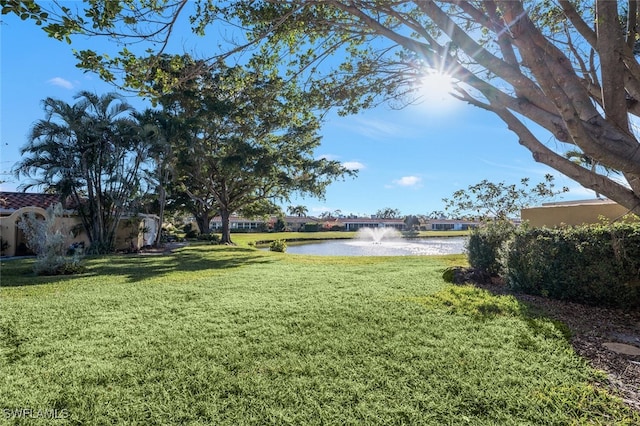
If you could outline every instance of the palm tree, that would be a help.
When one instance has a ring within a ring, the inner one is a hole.
[[[158,203],[159,224],[161,228],[164,221],[165,210],[172,180],[175,170],[177,160],[174,154],[172,141],[178,138],[180,133],[180,127],[177,119],[161,111],[148,109],[140,113],[135,113],[134,116],[141,125],[142,136],[147,143],[149,155],[153,162],[151,168],[146,173],[147,180],[155,187]],[[155,245],[160,246],[162,234],[160,228],[156,236]]]
[[[307,207],[302,205],[297,205],[299,206],[289,206],[287,209],[289,213],[289,214],[298,216],[299,217],[306,217],[308,211]]]
[[[31,182],[21,185],[23,189],[38,187],[53,189],[65,198],[70,197],[76,206],[94,251],[103,252],[112,250],[117,224],[139,186],[140,166],[147,158],[144,145],[140,137],[139,126],[129,115],[133,108],[118,95],[112,92],[102,96],[84,91],[76,95],[77,102],[73,105],[51,98],[44,99],[45,119],[36,122],[30,132],[27,145],[20,150],[24,158],[13,168],[16,176],[22,175],[31,178]]]

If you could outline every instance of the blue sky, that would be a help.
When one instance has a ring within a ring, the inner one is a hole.
[[[355,116],[341,117],[330,113],[322,130],[323,142],[315,154],[340,161],[349,167],[359,170],[357,177],[335,182],[327,190],[325,200],[295,198],[285,205],[305,205],[311,214],[339,210],[344,214],[370,215],[386,207],[398,209],[403,214],[425,214],[444,209],[443,198],[450,197],[453,192],[486,179],[496,182],[517,183],[526,176],[536,183],[547,173],[554,174],[558,186],[569,186],[570,192],[561,196],[558,200],[593,198],[594,193],[563,177],[551,169],[534,161],[529,152],[518,144],[516,136],[507,129],[505,124],[490,113],[436,94],[423,103],[398,110],[383,105]],[[7,173],[20,158],[19,150],[26,142],[26,136],[32,123],[44,117],[41,100],[50,96],[73,104],[73,96],[83,89],[102,94],[115,89],[95,76],[76,68],[72,50],[90,46],[99,51],[107,41],[87,38],[74,39],[72,46],[46,37],[43,31],[30,22],[23,22],[12,15],[3,17],[0,29],[1,45],[0,180],[9,180],[0,186],[3,191],[13,191],[20,183]],[[206,51],[207,43],[185,32],[176,39],[176,44],[197,51]],[[130,94],[129,102],[139,110],[149,105]]]

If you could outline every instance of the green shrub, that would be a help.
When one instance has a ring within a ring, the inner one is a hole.
[[[186,239],[196,239],[200,233],[197,227],[195,226],[191,223],[188,223],[184,225],[183,230],[184,231],[186,235],[185,236]]]
[[[320,229],[320,225],[317,223],[309,222],[311,223],[305,223],[304,225],[303,232],[318,232]]]
[[[272,251],[285,253],[287,247],[286,240],[280,239],[271,242],[269,247],[271,252]]]
[[[589,304],[616,307],[640,307],[640,225],[620,223],[612,225],[597,225],[551,229],[541,228],[537,229],[521,230],[516,233],[507,255],[507,282],[512,289],[526,293]]]
[[[216,234],[201,234],[197,236],[197,239],[201,241],[207,241],[211,244],[215,245],[220,243],[221,239],[220,235]]]
[[[493,275],[499,275],[504,269],[504,253],[509,241],[512,237],[516,227],[509,221],[500,220],[487,223],[485,226],[473,229],[467,243],[467,255],[469,263],[472,267]]]
[[[24,234],[27,241],[27,246],[37,255],[34,264],[34,272],[38,275],[61,275],[78,273],[84,271],[81,262],[83,251],[79,248],[74,251],[72,256],[67,255],[68,247],[68,241],[71,235],[69,231],[60,226],[58,218],[62,216],[63,211],[60,203],[47,207],[44,220],[38,219],[35,214],[31,212],[23,216],[18,225]]]
[[[4,253],[10,246],[10,244],[5,240],[1,237],[0,238],[0,255],[4,255]]]
[[[282,217],[278,217],[273,226],[273,232],[285,232],[286,230],[286,224]]]

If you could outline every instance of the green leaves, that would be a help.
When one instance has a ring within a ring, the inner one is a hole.
[[[459,190],[454,192],[451,199],[447,198],[443,199],[445,203],[445,209],[449,211],[455,216],[466,216],[482,220],[495,219],[506,219],[518,214],[522,208],[534,205],[568,191],[568,187],[556,190],[553,175],[547,174],[543,181],[530,188],[529,178],[522,178],[519,186],[512,184],[507,184],[503,182],[494,183],[484,179],[480,183],[470,186],[464,190]]]
[[[549,229],[544,228],[522,229],[515,233],[504,261],[506,268],[509,285],[517,291],[595,305],[636,309],[640,304],[640,281],[637,276],[640,266],[640,226],[637,222],[605,224]]]
[[[20,17],[21,20],[26,20],[31,19],[35,21],[36,25],[40,26],[48,18],[49,14],[40,7],[36,2],[32,1],[6,0],[1,0],[0,3],[2,16],[12,13]]]
[[[89,92],[81,92],[76,96],[77,102],[72,105],[49,97],[43,101],[46,118],[36,122],[31,130],[28,143],[22,150],[23,158],[15,167],[16,174],[32,179],[26,186],[40,186],[57,190],[64,198],[71,197],[78,208],[79,213],[92,245],[108,250],[113,244],[115,227],[121,214],[130,206],[131,200],[138,189],[141,176],[140,170],[143,162],[147,160],[145,142],[136,122],[130,118],[131,107],[117,94],[111,93],[102,96]]]
[[[183,190],[196,205],[220,211],[223,217],[233,212],[254,210],[253,206],[275,199],[287,199],[294,192],[322,196],[327,185],[336,179],[353,173],[334,161],[314,158],[314,150],[320,143],[318,132],[320,125],[319,119],[312,113],[312,104],[295,83],[278,77],[268,69],[262,69],[257,62],[246,66],[228,67],[220,64],[213,70],[204,63],[186,55],[178,56],[163,55],[150,65],[153,75],[145,84],[159,95],[157,99],[166,112],[182,122],[181,134],[171,140],[173,152],[178,153],[177,178],[184,185]],[[230,243],[230,235],[223,235],[223,242]]]

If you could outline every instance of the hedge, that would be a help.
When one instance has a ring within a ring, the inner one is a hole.
[[[640,308],[640,224],[620,223],[611,225],[594,225],[551,229],[545,228],[523,229],[516,232],[508,245],[505,268],[507,282],[513,290],[536,295],[594,305],[625,308]]]
[[[504,251],[507,243],[512,237],[516,228],[511,222],[503,221],[494,221],[481,228],[474,228],[471,233],[467,245],[467,255],[469,263],[474,269],[480,270],[491,275],[499,275],[505,270]]]

